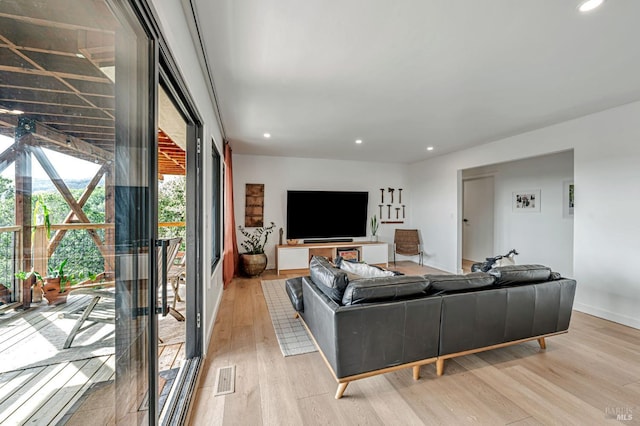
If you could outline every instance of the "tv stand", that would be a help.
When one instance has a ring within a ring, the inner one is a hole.
[[[332,261],[337,255],[338,248],[352,248],[358,250],[360,254],[360,260],[370,264],[374,264],[388,267],[389,249],[389,244],[384,242],[353,241],[343,242],[329,242],[324,241],[321,243],[309,243],[290,245],[276,245],[276,264],[277,274],[279,275],[280,271],[308,273],[309,264],[311,257],[315,255],[327,257]]]
[[[336,243],[349,242],[353,242],[353,238],[334,238],[332,239],[310,239],[304,240],[305,245],[306,244],[310,244],[329,243]]]

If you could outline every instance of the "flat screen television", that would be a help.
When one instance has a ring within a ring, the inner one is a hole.
[[[287,194],[287,239],[323,239],[361,237],[366,236],[367,224],[368,192],[330,191],[309,191],[289,190]]]

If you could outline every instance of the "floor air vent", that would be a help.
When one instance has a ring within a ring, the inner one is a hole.
[[[235,366],[224,367],[218,368],[217,373],[217,377],[215,387],[216,391],[214,396],[229,394],[234,393],[235,389]]]

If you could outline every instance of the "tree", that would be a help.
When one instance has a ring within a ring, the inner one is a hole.
[[[12,180],[0,176],[0,226],[10,226],[15,224],[15,188]]]
[[[186,219],[186,181],[185,176],[175,176],[159,182],[158,191],[158,222],[184,222]],[[184,249],[186,233],[186,227],[161,227],[159,230],[159,238],[183,237],[182,249]]]

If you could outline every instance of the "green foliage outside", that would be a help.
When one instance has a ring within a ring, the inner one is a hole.
[[[49,260],[49,266],[54,267],[68,258],[66,270],[87,275],[98,274],[104,271],[104,259],[87,230],[69,230]],[[158,210],[159,222],[178,222],[185,221],[186,179],[182,176],[174,179],[159,182],[159,206]],[[15,226],[15,191],[13,181],[0,176],[0,226]],[[50,213],[50,224],[61,224],[71,210],[57,190],[36,193],[32,197],[32,211],[40,194]],[[13,279],[13,233],[1,232],[0,237],[0,284],[11,283]],[[92,223],[105,223],[105,186],[97,186],[82,209]],[[185,227],[163,227],[159,229],[159,238],[170,238],[178,236],[183,238],[183,251],[186,234]],[[79,199],[84,190],[72,188],[71,192],[75,199]],[[95,230],[103,242],[104,240],[104,229]],[[107,250],[114,250],[110,246]]]
[[[11,226],[15,224],[15,192],[13,182],[12,180],[0,176],[0,226]]]
[[[175,176],[159,182],[158,193],[158,219],[159,223],[166,222],[182,222],[186,221],[186,181],[185,176]],[[159,238],[165,238],[182,237],[181,251],[185,249],[186,227],[159,227]]]
[[[13,262],[14,240],[14,232],[2,232],[0,235],[0,284],[9,287],[13,281],[14,267]],[[15,194],[13,182],[12,180],[0,176],[0,226],[10,226],[15,224]]]

